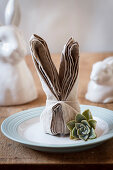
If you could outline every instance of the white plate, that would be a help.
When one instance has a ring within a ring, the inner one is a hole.
[[[27,110],[17,113],[11,116],[4,120],[1,126],[2,133],[9,138],[15,141],[23,144],[33,149],[42,151],[53,152],[68,152],[85,150],[96,146],[109,139],[113,137],[113,111],[95,106],[81,105],[81,112],[82,112],[87,109],[91,109],[92,114],[97,121],[96,131],[97,137],[98,138],[88,141],[84,141],[80,140],[76,141],[72,140],[69,139],[69,136],[54,136],[47,134],[44,133],[42,127],[40,123],[40,115],[44,107],[40,107]]]

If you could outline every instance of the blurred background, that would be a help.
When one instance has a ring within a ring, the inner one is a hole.
[[[20,4],[21,12],[21,19],[20,28],[22,29],[25,36],[28,47],[28,54],[29,52],[29,39],[32,34],[35,33],[45,39],[50,49],[51,53],[59,53],[70,36],[73,36],[79,43],[81,52],[102,52],[107,51],[105,52],[113,51],[113,0],[56,0],[19,0]],[[4,12],[6,4],[9,0],[0,0],[0,23],[4,25]]]

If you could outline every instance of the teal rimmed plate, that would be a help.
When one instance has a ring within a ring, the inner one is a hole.
[[[12,140],[20,143],[30,148],[41,151],[54,152],[67,152],[80,151],[95,147],[100,144],[113,137],[113,111],[104,108],[93,106],[85,105],[81,105],[81,112],[82,112],[87,109],[90,109],[95,120],[96,118],[97,122],[97,125],[96,130],[97,138],[92,140],[86,141],[87,142],[80,140],[76,141],[72,140],[69,139],[69,136],[54,136],[47,134],[46,135],[43,131],[42,125],[40,123],[40,115],[44,107],[40,107],[27,110],[17,113],[16,113],[4,120],[1,126],[1,130],[3,134],[7,137]]]

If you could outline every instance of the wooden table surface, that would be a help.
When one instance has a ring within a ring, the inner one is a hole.
[[[72,153],[59,154],[51,153],[47,153],[43,152],[35,151],[24,146],[18,143],[12,141],[6,138],[0,131],[0,170],[9,168],[9,167],[21,169],[23,167],[32,168],[37,169],[47,169],[47,167],[50,169],[56,168],[67,169],[73,168],[75,167],[81,169],[86,168],[88,169],[98,167],[104,169],[109,168],[113,169],[113,139],[110,140],[95,148],[80,152]],[[98,104],[87,101],[84,97],[86,92],[92,65],[95,61],[101,60],[110,55],[113,55],[113,53],[85,53],[80,55],[80,71],[79,86],[79,90],[78,95],[80,104],[85,104],[98,106],[106,108],[113,110],[113,103],[109,104]],[[46,98],[41,86],[40,82],[32,62],[31,56],[27,56],[26,59],[28,65],[31,70],[37,86],[38,99],[30,103],[18,106],[2,107],[0,107],[0,126],[4,119],[13,114],[20,111],[31,108],[45,105],[45,102]],[[57,67],[58,68],[60,60],[60,55],[55,54],[57,55],[52,55],[52,58],[54,62]]]

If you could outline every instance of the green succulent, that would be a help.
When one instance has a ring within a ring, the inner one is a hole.
[[[70,139],[74,139],[76,140],[81,139],[86,141],[92,139],[96,138],[95,127],[96,129],[96,122],[97,124],[96,120],[94,120],[92,115],[90,111],[91,110],[85,110],[82,114],[78,114],[76,115],[75,120],[69,121],[67,124],[67,128],[69,129],[70,133]]]

